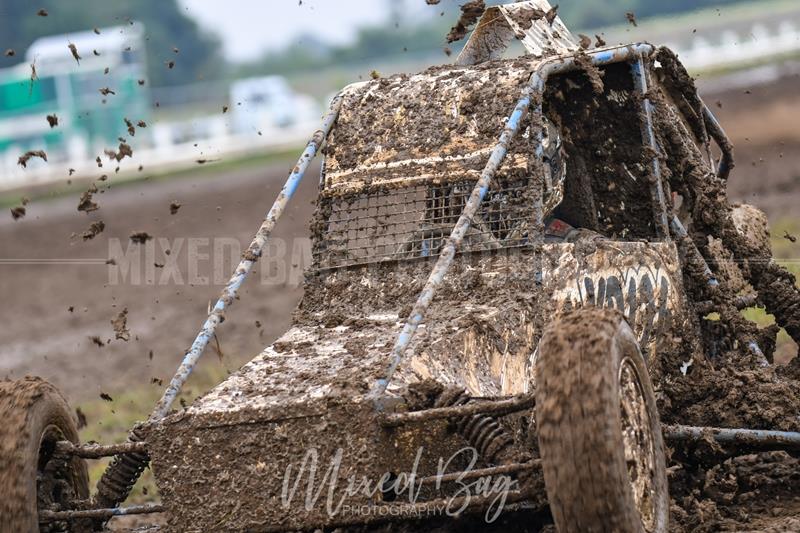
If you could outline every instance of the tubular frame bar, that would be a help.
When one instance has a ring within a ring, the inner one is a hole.
[[[166,416],[183,385],[190,375],[208,343],[214,336],[218,325],[223,322],[226,308],[232,305],[240,288],[253,266],[260,257],[271,233],[289,201],[295,192],[306,171],[321,145],[327,137],[338,115],[342,102],[342,95],[338,94],[332,101],[329,110],[323,119],[322,126],[313,135],[267,214],[262,224],[211,312],[162,396],[149,418],[150,421],[158,420]]]
[[[716,142],[720,149],[722,156],[719,162],[717,170],[717,175],[720,179],[727,180],[731,171],[735,166],[733,150],[733,146],[727,135],[718,120],[708,106],[703,103],[703,116],[706,127],[710,135]]]
[[[60,441],[56,443],[56,450],[61,453],[64,453],[87,459],[95,459],[117,455],[123,453],[147,453],[147,446],[146,442],[128,442],[117,444],[102,445],[100,444],[90,444],[76,445],[68,441]]]
[[[516,473],[523,471],[531,471],[541,469],[541,459],[533,459],[523,463],[515,463],[484,468],[431,476],[419,478],[417,481],[420,485],[434,485],[438,488],[444,483],[455,481],[462,481],[484,477],[498,475]]]
[[[116,516],[126,516],[140,514],[160,513],[166,511],[165,507],[159,504],[143,504],[145,505],[99,509],[63,511],[55,511],[43,510],[39,512],[39,523],[46,522],[67,520],[95,518],[96,519],[109,519]]]
[[[641,125],[643,146],[649,147],[652,153],[649,176],[651,195],[655,218],[654,222],[657,236],[669,241],[670,237],[668,218],[661,173],[658,146],[652,124],[653,105],[647,95],[648,88],[647,71],[644,57],[641,53],[637,53],[636,58],[632,65],[632,71],[635,89],[642,98],[642,109],[645,119]]]
[[[705,435],[709,435],[720,444],[752,446],[765,446],[776,447],[785,449],[800,450],[800,432],[793,432],[751,429],[737,429],[675,425],[663,427],[663,433],[665,438],[672,441],[696,441],[702,439]]]
[[[370,393],[377,410],[383,410],[383,406],[379,400],[383,396],[415,333],[453,261],[455,254],[463,239],[488,190],[494,175],[500,166],[514,137],[532,102],[539,103],[543,94],[546,81],[550,76],[578,69],[575,55],[554,58],[545,62],[532,74],[507,122],[498,142],[493,149],[488,161],[474,187],[471,194],[442,251],[414,305],[401,331],[397,337],[391,352],[385,377],[377,379]],[[651,44],[641,43],[588,53],[593,66],[601,66],[648,57],[655,50]]]
[[[504,415],[523,410],[533,408],[535,404],[535,399],[533,395],[523,395],[503,400],[470,402],[463,405],[426,409],[424,410],[382,415],[378,422],[384,427],[397,427],[404,424],[439,419],[467,417],[479,414]]]

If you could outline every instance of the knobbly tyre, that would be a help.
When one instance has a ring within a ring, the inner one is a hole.
[[[0,384],[3,412],[2,515],[13,531],[97,531],[119,515],[164,513],[169,531],[274,531],[354,526],[426,528],[426,521],[459,519],[455,528],[513,516],[515,530],[532,530],[550,512],[558,531],[661,532],[668,530],[669,504],[664,443],[709,442],[721,447],[797,450],[800,434],[788,431],[661,425],[656,394],[687,373],[687,362],[735,357],[755,370],[769,365],[775,337],[742,318],[740,308],[762,304],[795,341],[800,340],[800,297],[792,276],[772,261],[765,216],[751,206],[730,206],[725,198],[726,179],[733,166],[731,145],[672,51],[644,43],[581,50],[558,17],[549,24],[544,0],[488,8],[456,62],[411,76],[401,75],[349,85],[336,98],[150,418],[131,429],[127,443],[80,445],[70,411],[55,387],[35,377]],[[317,208],[312,224],[314,261],[292,327],[271,346],[185,410],[173,411],[172,403],[221,321],[317,151],[324,155]],[[163,503],[122,506],[146,466],[152,467]],[[94,491],[89,488],[85,459],[114,457]],[[519,39],[529,54],[516,59],[500,59],[511,40]]]

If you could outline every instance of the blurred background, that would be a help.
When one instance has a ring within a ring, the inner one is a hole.
[[[334,91],[375,71],[384,74],[415,71],[451,60],[444,52],[446,32],[457,18],[459,1],[445,0],[430,6],[424,0],[268,1],[145,0],[114,2],[91,0],[79,2],[4,0],[0,4],[0,32],[4,54],[0,61],[0,186],[5,189],[61,180],[65,166],[81,177],[94,171],[94,159],[126,132],[125,118],[148,125],[136,132],[135,149],[154,166],[177,168],[201,157],[240,156],[300,143]],[[800,4],[792,0],[679,0],[668,2],[645,0],[563,1],[559,13],[570,28],[612,43],[645,39],[674,48],[708,93],[745,85],[779,83],[779,78],[792,73],[800,47]],[[27,169],[17,164],[18,155],[28,150],[45,149],[50,165],[33,159]],[[122,173],[139,168],[136,160],[120,161]],[[41,117],[56,113],[60,123],[54,129]],[[634,26],[626,20],[626,12],[634,13],[640,25]],[[73,43],[81,59],[76,61],[67,46]],[[108,88],[114,93],[100,94],[100,88]],[[454,43],[453,54],[464,43]],[[31,82],[33,64],[37,79]],[[36,15],[43,8],[49,16]]]
[[[447,45],[445,35],[458,18],[460,1],[444,0],[433,6],[422,0],[119,0],[0,0],[0,205],[0,292],[5,296],[0,331],[0,376],[19,377],[29,372],[51,379],[89,418],[83,439],[120,440],[130,423],[145,416],[204,319],[207,309],[262,219],[332,94],[345,85],[375,75],[414,71],[453,61],[464,41]],[[735,144],[737,165],[730,179],[731,200],[753,203],[769,214],[776,256],[795,272],[800,272],[800,127],[800,1],[790,0],[560,0],[559,14],[575,34],[599,35],[610,44],[645,40],[675,49]],[[185,395],[191,397],[239,366],[283,332],[300,297],[315,186],[313,177],[304,183],[277,230],[272,260],[262,260]],[[798,350],[783,332],[775,359],[785,363]],[[130,339],[117,338],[111,322],[124,312]],[[48,161],[33,155],[23,168],[17,159],[28,150],[44,150]],[[145,245],[130,245],[131,232],[146,232]],[[75,209],[88,193],[97,209]],[[747,311],[765,325],[772,319],[758,310]],[[97,399],[102,391],[114,401]]]

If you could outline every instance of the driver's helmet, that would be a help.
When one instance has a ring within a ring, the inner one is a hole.
[[[564,185],[566,177],[566,165],[561,137],[555,125],[548,118],[543,117],[542,157],[544,169],[543,213],[546,218],[561,202],[564,194]]]

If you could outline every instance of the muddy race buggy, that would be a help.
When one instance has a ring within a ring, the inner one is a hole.
[[[34,378],[0,384],[4,417],[0,474],[3,521],[15,531],[89,531],[102,529],[113,516],[163,512],[169,531],[275,531],[341,527],[430,527],[431,520],[465,529],[472,517],[513,530],[533,530],[549,509],[558,531],[667,532],[670,505],[663,443],[710,442],[720,446],[789,449],[800,447],[800,434],[787,431],[678,425],[680,414],[669,410],[669,425],[660,425],[659,407],[695,364],[732,357],[754,370],[770,364],[776,328],[758,329],[739,310],[762,304],[795,341],[800,341],[800,297],[792,276],[772,261],[765,217],[753,207],[728,205],[725,184],[733,163],[730,143],[673,52],[644,43],[582,50],[542,0],[488,8],[455,64],[353,84],[336,97],[150,418],[132,429],[125,444],[80,444],[66,403],[52,386]],[[324,155],[313,232],[313,263],[291,328],[263,352],[187,408],[173,411],[173,402],[219,324],[318,150]],[[121,506],[146,466],[153,469],[163,504]],[[94,493],[89,490],[84,459],[113,456]],[[530,53],[502,60],[503,49],[516,38]]]

